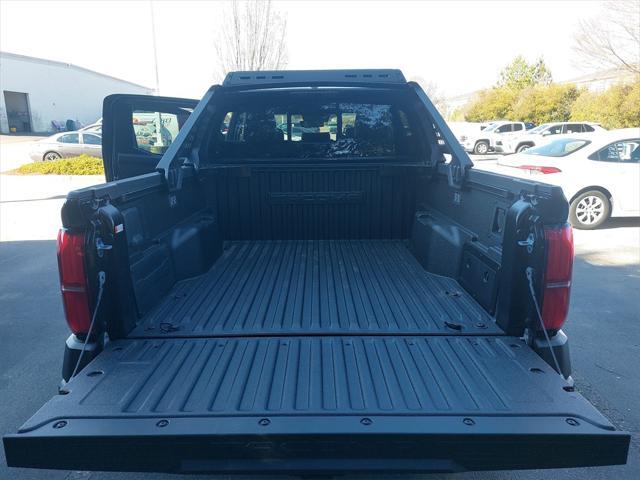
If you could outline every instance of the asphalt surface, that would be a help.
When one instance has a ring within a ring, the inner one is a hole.
[[[500,472],[479,472],[444,475],[378,476],[374,478],[419,479],[537,479],[541,478],[578,479],[640,479],[640,370],[638,366],[640,345],[640,219],[613,219],[604,229],[592,232],[576,231],[576,257],[571,312],[566,327],[571,343],[574,376],[578,390],[584,395],[617,425],[633,434],[628,466],[560,470]],[[55,244],[51,218],[58,218],[61,200],[53,193],[50,199],[36,200],[38,207],[23,218],[30,226],[21,237],[20,230],[12,232],[9,241],[0,241],[0,434],[13,432],[55,393],[60,376],[63,345],[68,334],[59,297]],[[120,474],[19,469],[7,468],[3,452],[0,448],[0,480],[46,479],[106,479],[129,480],[135,479],[252,478],[256,477],[204,477],[124,473]],[[5,196],[0,203],[0,216],[19,217],[26,197],[9,200]],[[364,479],[373,476],[349,476]]]

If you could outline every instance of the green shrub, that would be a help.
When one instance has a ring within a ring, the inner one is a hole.
[[[456,113],[456,117],[463,116],[466,121],[479,122],[499,119],[517,121],[526,121],[538,124],[563,121],[592,121],[601,123],[603,127],[610,129],[640,126],[640,76],[631,84],[613,85],[603,92],[596,93],[568,84],[554,84],[549,70],[542,59],[530,64],[522,56],[518,56],[501,71],[498,83],[490,89],[482,91]]]
[[[101,159],[82,154],[84,155],[51,161],[42,161],[26,164],[13,171],[13,173],[20,174],[69,175],[104,175],[103,161]]]
[[[603,127],[610,129],[640,126],[640,81],[631,84],[623,85],[615,85],[601,93],[583,91],[574,104],[571,111],[571,120],[578,121],[586,120],[601,123]]]
[[[552,84],[550,85],[538,85],[522,90],[515,102],[512,109],[512,113],[513,119],[528,122],[532,122],[537,125],[549,122],[557,122],[569,120],[574,102],[578,98],[579,92],[575,85],[570,84],[568,85]]]
[[[479,92],[478,96],[462,110],[466,121],[479,122],[502,119],[516,121],[529,119],[522,118],[522,112],[515,113],[514,109],[520,102],[521,97],[532,91],[536,92],[543,91],[548,88],[552,81],[551,74],[542,57],[534,63],[528,63],[522,55],[518,55],[500,73],[500,78],[497,84],[490,89]],[[536,117],[535,112],[526,111],[529,117]]]
[[[517,92],[508,88],[498,87],[487,90],[481,91],[478,96],[468,107],[465,114],[465,120],[473,122],[480,122],[499,119],[511,119],[512,106],[517,96]]]
[[[479,122],[496,119],[532,122],[536,124],[564,121],[590,121],[597,122],[607,129],[634,127],[640,126],[640,81],[630,84],[615,85],[602,92],[592,92],[585,89],[580,90],[571,84],[555,84],[545,85],[541,84],[515,91],[500,87],[495,87],[489,90],[482,91],[474,101],[463,108],[464,116],[467,121]]]

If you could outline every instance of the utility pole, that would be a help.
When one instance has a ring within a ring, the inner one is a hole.
[[[152,39],[154,60],[155,80],[155,96],[159,95],[159,76],[157,54],[157,49],[155,27],[155,19],[154,14],[153,1],[149,0],[151,24],[152,30]],[[161,132],[162,124],[161,112],[156,112],[155,118],[156,130],[156,140],[155,145],[160,147],[164,146]]]
[[[155,80],[155,94],[159,96],[159,76],[157,54],[156,34],[155,29],[155,18],[154,14],[153,1],[149,0],[151,24],[152,32],[152,39],[154,60]]]

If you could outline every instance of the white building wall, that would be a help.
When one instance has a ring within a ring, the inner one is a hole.
[[[105,96],[116,93],[153,94],[152,89],[104,75],[72,65],[56,62],[4,53],[0,53],[0,132],[8,134],[9,130],[6,105],[3,91],[10,91],[27,93],[31,118],[31,127],[33,132],[47,132],[52,130],[52,120],[59,121],[63,126],[68,118],[85,125],[93,123],[102,116],[102,103]]]

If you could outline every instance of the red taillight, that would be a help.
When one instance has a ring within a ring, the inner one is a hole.
[[[561,170],[555,167],[547,166],[526,165],[522,165],[517,167],[517,168],[530,171],[544,174],[561,173]]]
[[[572,228],[569,223],[559,228],[545,228],[546,258],[546,268],[544,277],[542,307],[542,317],[545,328],[551,330],[557,330],[561,328],[567,317],[569,306],[574,250]]]
[[[89,307],[89,301],[87,283],[84,264],[84,250],[85,236],[83,232],[75,233],[65,229],[61,229],[58,234],[57,241],[57,250],[61,289],[66,319],[70,329],[75,334],[88,332],[91,318]]]

